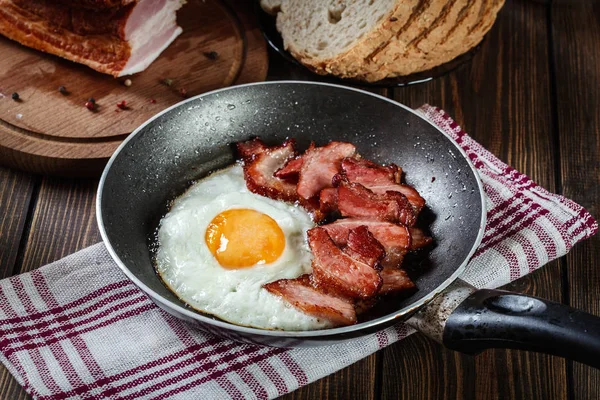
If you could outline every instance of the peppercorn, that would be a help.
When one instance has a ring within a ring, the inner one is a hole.
[[[125,109],[127,108],[126,101],[124,100],[120,101],[122,102],[117,103],[117,107],[121,109]]]
[[[148,101],[152,104],[156,104],[156,100],[155,99],[151,99]]]
[[[61,94],[65,95],[68,94],[67,90],[65,86],[61,85],[62,86],[59,86],[58,90]]]
[[[209,59],[214,60],[218,59],[219,55],[216,51],[209,51],[211,52],[207,52],[203,53],[205,57],[207,57]]]
[[[85,104],[85,106],[88,110],[93,111],[95,110],[95,103],[90,101],[87,101]]]
[[[95,99],[93,98],[89,98],[88,101],[89,102],[95,105],[96,103]]]
[[[15,93],[12,93],[11,97],[13,100],[18,101],[20,98],[19,94],[17,92],[13,92]]]
[[[187,97],[187,90],[184,88],[180,88],[179,92],[182,97]]]

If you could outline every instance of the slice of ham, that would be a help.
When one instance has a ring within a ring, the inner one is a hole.
[[[379,165],[368,160],[362,159],[347,158],[341,161],[341,168],[348,181],[359,183],[375,193],[380,194],[384,194],[387,192],[394,191],[402,193],[408,200],[413,207],[417,215],[425,205],[425,201],[414,188],[408,185],[400,184],[401,171],[396,165],[384,166]]]
[[[183,4],[183,0],[140,0],[116,9],[112,8],[96,12],[66,7],[51,1],[33,0],[0,0],[0,34],[29,47],[59,56],[88,66],[98,71],[118,77],[140,72],[147,68],[160,54],[182,31],[176,24],[176,12]],[[98,4],[110,3],[99,0]]]
[[[333,186],[332,181],[333,177],[340,172],[341,166],[341,161],[345,158],[350,157],[355,155],[356,149],[354,145],[350,143],[340,142],[331,142],[324,147],[316,147],[312,144],[302,157],[302,165],[300,169],[297,190],[299,196],[305,199],[309,199],[319,194],[322,189]]]
[[[320,291],[313,287],[309,275],[304,275],[295,279],[284,279],[265,284],[264,288],[274,294],[280,296],[296,308],[305,313],[321,319],[327,320],[336,326],[350,325],[356,323],[356,313],[352,302],[344,298]]]
[[[335,290],[342,295],[354,298],[368,298],[374,296],[378,291],[382,282],[375,264],[366,264],[364,259],[358,260],[337,247],[324,228],[317,227],[308,231],[308,241],[314,257],[313,262],[313,279],[318,286]]]
[[[413,210],[405,196],[397,192],[386,192],[382,194],[375,193],[358,183],[342,181],[338,186],[337,201],[337,208],[341,215],[345,217],[353,217],[374,220],[386,221],[396,223],[401,223],[408,226],[412,226],[415,221],[415,215]]]
[[[384,267],[380,274],[382,278],[383,282],[379,292],[379,294],[385,295],[386,294],[396,294],[400,292],[410,290],[416,287],[414,283],[407,274],[405,270],[399,268],[393,267]]]

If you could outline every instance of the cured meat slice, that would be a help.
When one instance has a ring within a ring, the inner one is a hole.
[[[383,282],[379,292],[379,294],[396,294],[400,292],[410,290],[416,287],[414,283],[407,274],[405,270],[399,268],[391,267],[384,267],[380,274],[382,278]]]
[[[342,295],[354,298],[366,298],[371,297],[377,293],[382,282],[375,265],[369,265],[360,260],[355,259],[337,247],[324,228],[317,227],[308,231],[308,241],[314,256],[313,263],[313,278],[318,287],[332,288]]]
[[[385,221],[404,224],[410,226],[414,224],[415,220],[414,212],[405,196],[397,192],[386,192],[382,194],[377,194],[371,191],[360,184],[355,182],[341,182],[338,188],[337,203],[337,207],[342,216]]]
[[[267,147],[260,139],[256,138],[245,142],[237,143],[237,150],[244,163],[244,172],[246,184],[249,190],[253,192],[270,198],[293,202],[298,199],[295,185],[275,177],[274,173],[284,165],[287,160],[295,156],[294,142],[292,140],[284,142],[281,146]]]
[[[347,218],[345,219],[339,219],[331,223],[321,226],[322,228],[326,229],[330,236],[338,246],[344,246],[348,243],[349,231],[360,226],[365,226],[374,237],[384,248],[386,252],[395,249],[409,250],[411,246],[411,236],[407,227],[405,226],[382,221],[377,221],[362,219]]]
[[[353,304],[348,300],[344,298],[320,291],[313,287],[309,275],[304,275],[295,279],[283,279],[265,284],[264,288],[270,292],[283,298],[293,306],[309,315],[329,321],[337,326],[355,324],[356,322],[356,313]]]
[[[355,146],[351,143],[339,142],[332,142],[322,147],[316,147],[312,144],[302,157],[302,165],[300,170],[297,188],[298,195],[302,198],[307,199],[314,197],[324,188],[333,187],[332,180],[334,176],[340,172],[341,166],[341,161],[345,158],[353,156],[356,152]]]
[[[81,8],[93,10],[104,10],[112,8],[116,8],[126,6],[130,4],[138,2],[140,0],[57,0],[57,2],[70,7],[75,8]]]
[[[348,235],[347,246],[342,250],[347,254],[354,259],[372,267],[373,268],[379,270],[381,269],[380,261],[384,258],[385,254],[384,247],[375,239],[366,226],[362,225],[350,230]]]
[[[240,142],[236,144],[238,154],[244,163],[244,172],[246,185],[251,192],[274,199],[290,202],[297,202],[311,213],[315,222],[319,222],[324,218],[324,214],[319,209],[318,198],[306,200],[301,198],[297,195],[295,184],[279,178],[274,175],[285,163],[296,155],[295,147],[295,143],[293,139],[286,141],[280,146],[268,146],[258,138],[255,138],[244,142]]]
[[[79,9],[69,8],[51,1],[37,0],[0,0],[0,34],[31,48],[53,54],[88,66],[98,71],[117,77],[141,72],[149,66],[160,54],[182,31],[176,24],[176,11],[183,5],[183,0],[139,0],[123,7],[95,12]]]
[[[411,249],[411,236],[407,227],[403,225],[399,225],[382,221],[375,221],[362,219],[349,218],[345,219],[339,219],[331,223],[321,226],[326,229],[330,236],[338,246],[344,246],[348,243],[349,232],[359,226],[365,226],[373,236],[383,247],[385,251],[385,256],[381,261],[381,265],[385,267],[388,266],[396,267],[400,265],[407,251]]]
[[[357,159],[349,158],[342,161],[341,166],[343,173],[348,181],[359,183],[375,193],[380,194],[384,194],[387,192],[394,191],[402,193],[408,200],[417,214],[421,211],[425,204],[425,201],[415,189],[408,185],[400,184],[401,171],[396,165],[382,166],[365,159]]]
[[[303,164],[303,157],[298,157],[288,161],[282,168],[275,172],[275,176],[282,179],[293,181],[297,182],[301,168]]]

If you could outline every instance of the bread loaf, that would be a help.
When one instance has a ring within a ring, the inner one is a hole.
[[[264,10],[277,16],[277,29],[281,33],[285,48],[304,65],[319,74],[330,74],[344,78],[352,78],[372,82],[387,78],[407,75],[429,69],[447,62],[464,53],[479,43],[491,27],[505,0],[262,0],[261,4]]]

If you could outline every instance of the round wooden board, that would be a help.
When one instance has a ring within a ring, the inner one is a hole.
[[[184,98],[180,91],[184,88],[188,97],[229,85],[265,80],[267,72],[268,61],[265,43],[255,21],[251,1],[237,1],[233,9],[219,0],[190,0],[178,13],[178,23],[184,31],[147,70],[133,76],[117,79],[97,72],[85,66],[27,48],[0,36],[0,146],[0,164],[39,173],[66,176],[98,176],[109,157],[127,135],[147,119]],[[83,105],[91,96],[96,100],[97,110],[92,112]],[[18,92],[21,100],[16,102],[10,98],[12,92]],[[115,104],[126,100],[127,110],[121,110]],[[69,93],[63,96],[57,89],[63,84]],[[127,88],[123,82],[129,77],[133,84]],[[164,79],[172,80],[171,87],[165,84]],[[209,52],[216,52],[218,57],[211,56]]]

